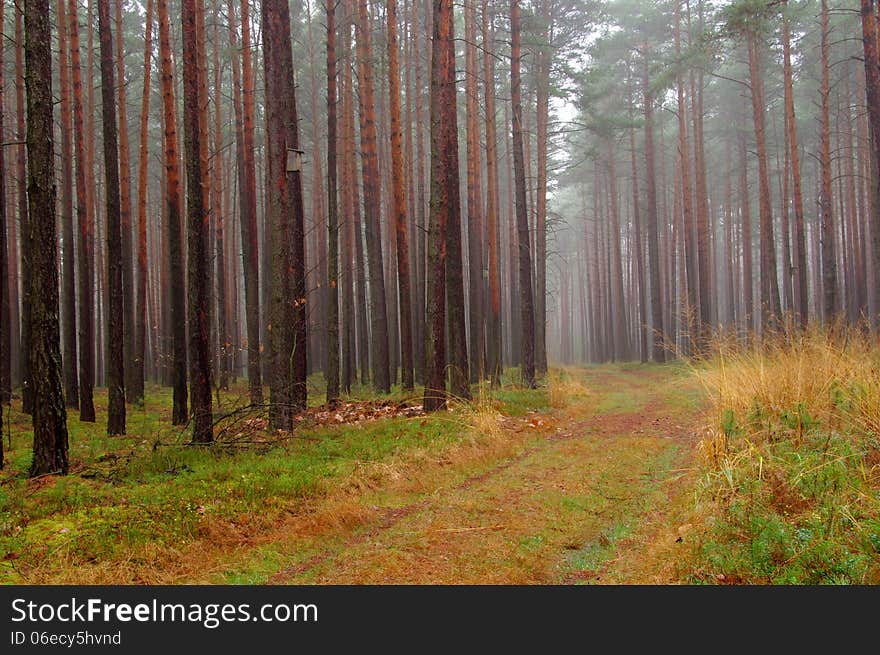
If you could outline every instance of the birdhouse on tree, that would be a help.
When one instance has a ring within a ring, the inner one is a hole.
[[[287,148],[287,161],[286,168],[287,172],[302,172],[303,156],[303,150],[292,148]]]

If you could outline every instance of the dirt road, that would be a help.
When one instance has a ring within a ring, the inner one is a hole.
[[[687,526],[682,524],[692,482],[691,464],[699,407],[696,393],[686,378],[671,368],[630,366],[580,369],[573,373],[589,391],[563,408],[532,415],[505,427],[509,433],[492,448],[475,448],[449,460],[404,466],[341,496],[325,498],[305,515],[297,518],[224,576],[226,582],[315,583],[429,583],[667,583],[681,581],[677,562],[686,556]]]

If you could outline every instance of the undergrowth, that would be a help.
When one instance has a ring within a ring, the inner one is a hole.
[[[698,508],[705,528],[697,544],[691,581],[714,583],[830,584],[880,584],[880,344],[860,329],[825,331],[810,328],[807,332],[778,335],[751,346],[727,342],[717,342],[714,355],[692,366],[711,403],[711,420],[699,445],[701,473]]]

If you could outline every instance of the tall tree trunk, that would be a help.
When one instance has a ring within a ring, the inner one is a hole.
[[[869,223],[871,238],[871,253],[874,275],[874,296],[871,301],[875,308],[880,306],[880,256],[880,209],[877,205],[880,200],[880,175],[877,170],[880,165],[880,68],[877,64],[878,60],[878,23],[874,11],[873,0],[860,0],[861,17],[867,104],[872,151],[872,177],[868,196],[874,204]],[[872,323],[876,327],[878,323],[878,317],[875,313],[872,317]]]
[[[400,98],[400,77],[398,57],[397,16],[397,0],[387,0],[387,36],[390,122],[391,140],[392,178],[394,202],[393,207],[396,238],[400,321],[401,381],[403,390],[410,390],[414,387],[413,372],[413,360],[409,247],[405,190],[404,165],[402,145]]]
[[[327,364],[325,372],[327,404],[332,407],[338,400],[340,388],[339,353],[339,309],[338,294],[339,272],[339,246],[337,175],[337,71],[335,43],[336,38],[335,19],[335,0],[326,0],[327,78],[327,110],[328,204],[328,249],[327,272],[328,285],[327,296]]]
[[[457,135],[453,11],[451,0],[433,0],[433,38],[431,62],[431,189],[428,243],[426,353],[426,376],[424,405],[425,411],[434,411],[446,407],[446,325],[447,286],[450,281],[447,262],[450,239],[447,232],[456,221],[453,216],[460,215],[459,169]]]
[[[413,0],[412,30],[415,73],[415,83],[416,171],[416,212],[415,220],[417,228],[414,232],[416,269],[416,286],[415,295],[417,336],[414,343],[415,382],[426,383],[426,354],[425,347],[427,335],[426,318],[426,247],[427,223],[426,219],[424,131],[423,111],[422,56],[419,38],[422,27],[419,23],[421,0]]]
[[[94,175],[89,167],[85,141],[84,117],[79,39],[78,4],[75,0],[68,0],[67,18],[68,22],[73,104],[74,148],[76,162],[77,230],[78,279],[79,295],[79,322],[78,326],[79,346],[79,421],[92,422],[96,420],[93,399],[93,391],[95,371],[95,344],[94,321],[95,298],[94,291],[94,221],[88,197],[87,176]]]
[[[109,10],[109,0],[98,0],[98,26],[99,30],[104,153],[106,217],[108,303],[107,314],[107,353],[108,415],[107,434],[112,435],[126,434],[125,384],[124,373],[124,305],[122,248],[119,165],[118,159],[113,43]]]
[[[680,74],[676,78],[678,131],[678,156],[681,185],[681,199],[684,228],[683,232],[685,252],[686,287],[687,291],[687,305],[683,317],[688,323],[689,350],[702,347],[698,337],[702,332],[698,276],[700,271],[698,257],[698,248],[694,240],[697,232],[693,206],[693,190],[691,184],[687,122],[687,108],[684,97],[684,84]],[[680,54],[680,5],[676,2],[674,34],[675,52]]]
[[[62,325],[63,363],[65,398],[67,407],[76,409],[79,407],[77,365],[76,316],[76,292],[73,215],[73,184],[70,93],[67,41],[67,29],[64,0],[56,0],[59,62],[61,159],[61,218],[63,247],[62,262]]]
[[[485,115],[486,161],[487,194],[486,203],[486,220],[487,224],[489,293],[488,300],[489,310],[486,328],[487,364],[492,386],[498,387],[503,369],[501,306],[499,207],[497,143],[495,109],[495,79],[493,45],[494,33],[490,26],[492,21],[488,0],[482,0],[482,37]]]
[[[115,0],[116,49],[116,76],[118,80],[119,132],[119,153],[120,211],[122,238],[121,261],[123,285],[123,318],[125,386],[127,391],[136,385],[134,379],[135,369],[133,365],[135,341],[135,306],[132,227],[131,220],[131,173],[128,131],[123,38],[123,0]]]
[[[345,393],[350,393],[353,380],[357,378],[357,341],[355,299],[357,276],[354,250],[356,243],[357,208],[354,203],[356,176],[353,172],[354,153],[352,79],[350,59],[351,43],[351,24],[347,13],[342,15],[341,28],[341,38],[342,84],[341,101],[342,105],[341,138],[342,161],[340,166],[341,188],[341,203],[343,218],[341,229],[342,252],[341,287],[343,292],[342,311],[342,345],[341,388]]]
[[[137,232],[138,236],[137,255],[137,296],[135,320],[134,350],[131,362],[133,371],[130,377],[131,385],[127,389],[130,402],[142,403],[144,399],[147,311],[147,284],[148,270],[147,247],[147,189],[149,153],[149,117],[151,89],[153,0],[147,0],[146,12],[143,83],[139,139],[138,200]]]
[[[655,160],[653,138],[653,111],[654,97],[650,84],[646,47],[645,54],[643,87],[644,97],[645,143],[646,221],[648,256],[648,272],[650,280],[651,296],[650,301],[653,336],[652,345],[652,359],[657,362],[665,362],[664,337],[662,329],[662,310],[660,302],[660,279],[655,170]]]
[[[25,83],[27,91],[27,133],[29,222],[27,237],[31,268],[28,292],[31,298],[30,315],[30,349],[28,354],[33,396],[33,455],[29,476],[68,472],[68,436],[62,384],[57,265],[54,169],[52,72],[51,55],[51,30],[49,0],[29,0],[25,5]]]
[[[465,47],[466,67],[465,76],[466,98],[466,127],[467,131],[466,152],[469,280],[470,382],[476,382],[484,378],[485,344],[483,261],[483,243],[480,140],[476,24],[476,0],[468,0],[465,4]]]
[[[259,405],[263,402],[260,363],[260,284],[255,170],[253,148],[253,80],[250,47],[250,33],[249,4],[247,0],[242,1],[242,42],[240,63],[234,17],[236,0],[229,0],[230,20],[229,31],[232,53],[233,99],[235,123],[240,223],[241,253],[244,282],[248,383],[250,404]]]
[[[775,245],[773,231],[772,210],[767,159],[765,120],[766,106],[764,99],[763,85],[757,36],[750,34],[748,40],[749,67],[752,105],[758,165],[759,187],[760,237],[761,324],[762,328],[774,328],[781,315],[780,300],[776,266]]]
[[[294,413],[305,408],[305,382],[306,362],[304,246],[301,171],[289,169],[287,162],[298,149],[297,119],[294,87],[289,7],[286,0],[264,0],[262,11],[266,96],[268,228],[272,236],[270,243],[272,267],[271,296],[269,300],[270,384],[270,426],[276,429],[292,430]]]
[[[217,326],[218,360],[217,384],[219,389],[228,390],[231,367],[233,340],[230,331],[230,322],[227,297],[227,279],[228,273],[226,263],[224,197],[223,180],[224,158],[224,149],[222,141],[221,104],[221,71],[219,57],[219,21],[218,0],[213,0],[213,11],[215,18],[213,25],[213,79],[214,101],[214,150],[210,169],[212,173],[211,192],[211,212],[214,216],[215,236],[215,262]]]
[[[633,249],[637,272],[638,299],[639,313],[640,318],[638,328],[640,361],[644,363],[648,361],[648,354],[647,297],[645,280],[644,251],[642,244],[642,236],[636,156],[635,135],[635,127],[630,129],[630,142],[633,208]]]
[[[547,169],[549,105],[551,54],[551,25],[550,4],[548,0],[543,0],[539,9],[544,26],[538,51],[535,83],[536,91],[536,163],[535,242],[535,363],[538,376],[544,376],[547,371],[547,356],[546,333],[547,322],[546,309],[547,288],[546,279],[547,256]]]
[[[9,307],[9,278],[7,264],[6,190],[6,174],[4,149],[0,146],[0,471],[4,465],[3,436],[3,405],[7,403],[7,397],[12,394],[7,390],[10,383],[11,363]],[[4,116],[4,94],[3,51],[6,44],[0,44],[0,134],[3,134]],[[0,26],[4,25],[4,15],[5,3],[0,2]],[[61,30],[65,29],[62,23]]]
[[[829,107],[830,85],[828,32],[828,13],[827,0],[822,0],[820,25],[821,39],[820,123],[820,146],[819,159],[821,175],[819,201],[821,233],[820,238],[820,255],[822,271],[823,311],[823,319],[827,324],[834,321],[841,307],[837,291],[837,263],[835,249],[835,229],[832,212],[832,202],[831,137]]]
[[[0,467],[2,467],[2,405],[9,402],[11,397],[12,348],[10,292],[13,281],[17,284],[17,279],[10,274],[9,265],[9,251],[7,241],[7,206],[6,183],[7,177],[5,148],[0,147]],[[4,54],[5,44],[0,44],[0,134],[4,134],[4,116],[5,112],[4,95]],[[5,3],[0,2],[0,25],[4,25]]]
[[[622,267],[621,239],[619,215],[615,157],[613,141],[609,139],[606,146],[607,152],[606,168],[608,181],[609,211],[610,215],[612,282],[611,298],[613,307],[612,316],[614,355],[616,361],[623,361],[629,357],[629,352],[627,334],[625,326],[624,287],[624,279]]]
[[[750,202],[750,192],[748,178],[748,164],[745,137],[740,136],[740,158],[741,162],[740,195],[742,259],[743,283],[742,281],[744,311],[742,312],[744,329],[748,339],[754,328],[754,307],[753,288],[754,276],[752,250],[752,236]]]
[[[511,0],[511,93],[513,156],[519,275],[519,297],[521,321],[521,353],[522,379],[525,386],[532,389],[535,385],[535,321],[532,286],[532,271],[528,219],[527,214],[525,169],[523,156],[523,127],[520,68],[521,62],[521,29],[519,0]]]
[[[187,268],[190,392],[193,423],[192,443],[209,443],[213,441],[212,416],[210,326],[210,291],[211,287],[208,242],[209,215],[206,205],[204,160],[202,154],[203,143],[207,136],[203,126],[204,99],[200,77],[203,41],[199,33],[205,28],[199,18],[196,0],[182,0],[183,87],[183,119],[186,171]]]
[[[713,272],[710,259],[711,248],[710,243],[711,230],[709,218],[709,203],[704,156],[703,129],[703,75],[702,70],[695,75],[692,68],[690,76],[692,111],[694,165],[695,219],[697,247],[697,272],[698,276],[699,316],[698,348],[704,351],[711,335],[712,317],[712,304],[711,289]],[[703,31],[702,8],[702,0],[700,0],[699,30]],[[689,4],[688,6],[688,26],[691,26]],[[690,36],[688,46],[692,47]]]
[[[16,102],[16,129],[18,145],[17,168],[17,187],[20,236],[20,271],[23,291],[21,296],[20,377],[22,388],[22,412],[29,414],[33,414],[34,394],[30,371],[31,333],[31,296],[26,290],[30,290],[31,265],[29,257],[29,238],[26,160],[25,95],[25,54],[24,9],[21,3],[16,3],[15,22],[15,80]]]
[[[365,236],[369,275],[371,339],[371,364],[372,384],[379,393],[390,393],[389,344],[389,330],[387,314],[381,234],[380,213],[380,182],[375,119],[375,107],[371,53],[370,24],[366,0],[357,0],[358,11],[357,34],[357,57],[359,88],[359,113],[361,133],[361,152],[363,179]]]
[[[173,396],[172,423],[177,426],[188,423],[187,397],[187,368],[186,313],[181,225],[180,178],[176,121],[176,107],[174,95],[173,66],[171,57],[170,28],[168,9],[168,0],[158,0],[163,110],[165,133],[164,145],[166,174],[165,190],[168,252],[170,281],[167,287],[170,298],[171,309],[169,319],[172,332],[172,374]]]
[[[796,315],[801,328],[806,327],[808,318],[808,283],[807,279],[803,200],[802,195],[798,137],[793,94],[793,79],[791,57],[790,28],[788,16],[784,12],[783,19],[783,53],[784,57],[783,70],[784,101],[787,118],[787,134],[786,139],[790,154],[790,162],[792,181],[792,199],[794,218],[793,291]]]

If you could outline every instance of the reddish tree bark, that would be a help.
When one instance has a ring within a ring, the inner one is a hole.
[[[400,75],[398,59],[397,14],[397,0],[387,0],[387,37],[390,123],[394,222],[396,235],[398,290],[399,294],[401,370],[402,389],[410,390],[414,387],[413,372],[413,360],[409,247],[405,190],[404,163],[402,149],[400,96]]]
[[[73,105],[74,147],[76,170],[77,253],[78,259],[79,317],[78,331],[79,341],[79,416],[81,421],[92,422],[96,420],[93,399],[95,361],[94,312],[95,308],[94,281],[94,222],[88,197],[87,175],[92,175],[86,150],[79,39],[79,27],[76,0],[68,0],[67,18],[68,22]]]
[[[163,110],[165,133],[164,147],[165,157],[165,191],[168,253],[169,261],[169,283],[166,288],[170,298],[170,310],[169,321],[172,332],[172,374],[173,396],[172,423],[176,425],[186,424],[188,420],[187,399],[187,370],[186,313],[181,225],[180,180],[173,73],[170,38],[170,27],[168,11],[168,0],[158,0],[158,7]]]
[[[389,328],[387,315],[380,219],[380,181],[377,145],[371,52],[370,26],[366,0],[357,0],[358,11],[357,34],[357,58],[359,86],[358,91],[364,202],[364,228],[369,274],[371,364],[372,384],[381,393],[390,393],[389,344]]]
[[[208,237],[210,218],[206,204],[205,163],[202,151],[206,146],[207,136],[202,115],[205,109],[201,71],[204,41],[200,34],[204,29],[195,0],[182,0],[183,81],[183,121],[187,183],[186,187],[187,263],[190,398],[193,422],[192,443],[209,443],[213,441],[211,382],[212,377],[210,339],[211,324],[210,313],[210,293],[211,283]]]
[[[758,166],[760,230],[760,240],[761,324],[762,328],[775,326],[781,315],[780,300],[777,276],[772,214],[772,209],[767,161],[765,117],[766,111],[757,35],[750,33],[748,37],[749,73]]]
[[[430,213],[427,252],[427,271],[426,374],[424,408],[428,412],[446,408],[446,327],[447,285],[449,281],[447,257],[450,240],[447,233],[453,222],[452,216],[460,212],[456,107],[453,11],[451,0],[433,0],[433,40],[431,60],[431,91],[430,95],[431,137],[431,182]]]

